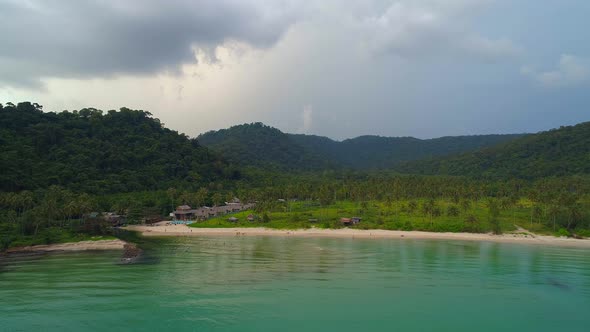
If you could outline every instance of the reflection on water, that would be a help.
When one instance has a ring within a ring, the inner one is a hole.
[[[493,243],[415,240],[378,240],[264,237],[183,237],[166,239],[150,239],[142,243],[146,258],[139,264],[119,265],[120,252],[63,254],[5,260],[0,275],[0,328],[27,330],[95,330],[132,328],[147,330],[240,330],[244,331],[275,330],[382,330],[394,326],[400,330],[456,330],[583,331],[590,321],[586,312],[590,305],[590,258],[585,249],[567,249]]]

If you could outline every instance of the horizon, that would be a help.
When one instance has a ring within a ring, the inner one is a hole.
[[[261,124],[278,130],[285,134],[294,135],[299,135],[314,136],[326,138],[336,142],[340,142],[348,140],[351,140],[363,137],[399,138],[412,138],[420,140],[426,140],[439,139],[449,137],[483,136],[498,135],[528,135],[560,128],[558,127],[551,128],[537,132],[504,133],[463,134],[457,135],[449,135],[425,138],[414,136],[387,136],[367,133],[356,136],[339,139],[320,134],[312,133],[295,133],[286,131],[274,126],[258,121],[255,122],[245,123],[231,125],[225,128],[208,130],[193,137],[196,138],[210,132],[217,132],[221,130],[226,130],[234,127],[246,125],[251,125],[261,123]],[[576,125],[584,122],[580,122],[572,125]],[[564,126],[572,126],[570,125],[561,125]]]
[[[38,331],[135,330],[214,331],[335,330],[341,332],[364,330],[540,331],[587,330],[590,323],[590,150],[590,85],[589,0],[0,0],[0,284],[1,330]]]
[[[147,109],[170,127],[192,137],[204,132],[228,127],[232,123],[265,122],[286,132],[316,134],[342,141],[369,132],[382,136],[411,136],[423,139],[461,135],[536,132],[585,121],[590,101],[590,48],[584,37],[590,3],[582,0],[541,2],[527,0],[516,3],[506,0],[445,1],[441,0],[357,0],[344,3],[334,0],[294,1],[234,0],[196,3],[181,1],[141,1],[61,2],[0,0],[0,11],[7,14],[0,24],[3,46],[0,50],[0,100],[38,100],[49,109],[79,109],[87,105],[110,110],[121,104],[133,109]]]
[[[534,132],[521,132],[499,133],[482,133],[464,134],[450,135],[431,137],[405,136],[387,136],[378,134],[368,133],[358,135],[339,139],[317,133],[297,133],[284,130],[276,126],[259,121],[233,124],[223,128],[215,129],[209,129],[193,136],[174,128],[170,127],[154,114],[148,110],[140,110],[152,114],[153,118],[160,120],[163,126],[168,129],[176,131],[181,134],[184,134],[191,138],[197,139],[200,136],[212,132],[216,132],[222,130],[226,130],[234,127],[246,125],[261,124],[278,130],[285,134],[315,136],[326,138],[336,142],[340,142],[355,139],[362,137],[402,138],[412,138],[420,140],[425,140],[438,139],[448,137],[481,136],[498,135],[528,135],[551,130],[564,126],[571,126],[586,122],[586,121],[579,122],[574,124],[562,125]],[[70,110],[67,109],[58,111],[52,110],[47,110],[43,107],[43,112],[47,112],[54,113],[79,111],[79,109]],[[0,102],[3,106],[9,103],[16,105],[20,102]],[[92,108],[100,110],[104,112],[110,111],[91,107],[84,107],[80,109],[88,108]],[[112,110],[118,111],[122,108],[134,109],[124,106]],[[25,101],[34,104],[38,104],[44,106],[40,103]]]

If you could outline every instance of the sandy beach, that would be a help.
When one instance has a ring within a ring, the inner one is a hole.
[[[585,240],[538,235],[529,233],[525,235],[521,232],[500,235],[464,233],[443,233],[412,231],[369,230],[347,229],[317,229],[283,230],[260,228],[193,228],[183,225],[153,226],[144,226],[134,225],[126,227],[126,229],[139,232],[146,236],[273,236],[296,237],[321,237],[344,238],[375,239],[428,239],[449,240],[482,241],[560,246],[590,248],[590,240]]]
[[[126,242],[117,239],[115,240],[108,240],[86,241],[67,243],[43,245],[39,245],[23,247],[17,247],[8,249],[5,253],[19,253],[50,252],[73,251],[103,250],[123,250]]]

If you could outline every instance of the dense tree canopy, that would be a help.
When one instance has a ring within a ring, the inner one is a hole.
[[[25,103],[0,105],[0,251],[10,246],[77,240],[106,233],[109,226],[103,219],[91,219],[95,211],[110,211],[127,216],[129,223],[164,218],[180,203],[194,206],[222,204],[236,196],[245,201],[256,201],[258,211],[267,223],[287,208],[282,202],[299,201],[311,206],[332,207],[337,215],[339,202],[345,202],[356,211],[371,211],[362,226],[391,229],[447,231],[500,231],[518,220],[539,231],[589,237],[590,185],[590,123],[519,137],[507,135],[452,137],[429,140],[368,136],[337,142],[324,137],[285,134],[276,129],[257,123],[204,134],[197,140],[167,129],[147,112],[125,108],[105,112],[91,108],[62,113],[43,112],[40,104]],[[475,152],[399,165],[404,161],[495,145]],[[306,219],[294,212],[286,219],[289,225],[309,226]],[[401,175],[397,172],[424,173],[420,175]],[[327,225],[338,226],[338,219],[333,219]]]
[[[2,152],[0,160],[0,191],[15,191],[29,189],[46,188],[52,185],[59,185],[79,192],[100,193],[126,192],[144,190],[164,189],[174,185],[193,186],[214,181],[239,177],[239,172],[233,170],[221,159],[195,140],[166,128],[148,112],[123,108],[119,111],[111,110],[107,112],[91,108],[71,112],[65,111],[59,113],[43,112],[41,105],[24,102],[15,106],[9,103],[0,108],[0,148]]]
[[[445,156],[468,151],[472,151],[482,147],[487,147],[515,139],[524,135],[516,134],[512,135],[483,135],[467,136],[445,137],[423,140],[411,137],[397,137],[363,136],[338,142],[324,137],[309,135],[289,135],[307,150],[326,157],[343,166],[358,169],[389,169],[403,162],[439,156]]]
[[[409,163],[398,168],[402,172],[426,174],[441,174],[491,178],[513,178],[534,179],[546,177],[582,174],[590,174],[590,121],[573,126],[569,126],[523,137],[507,143],[456,156],[446,157]]]
[[[523,135],[490,135],[447,137],[424,140],[408,137],[395,137],[363,136],[338,142],[326,137],[298,134],[286,134],[277,129],[257,123],[234,126],[228,129],[208,132],[198,137],[201,143],[227,158],[244,166],[255,166],[267,169],[272,168],[295,170],[310,170],[344,168],[350,168],[362,170],[389,169],[402,162],[475,150],[482,147],[490,146],[517,138]]]
[[[332,167],[331,161],[317,154],[312,153],[294,141],[290,136],[283,133],[279,130],[260,123],[249,124],[234,126],[228,129],[207,132],[198,137],[199,142],[232,161],[238,163],[242,166],[251,166],[266,169],[295,170],[317,170]]]

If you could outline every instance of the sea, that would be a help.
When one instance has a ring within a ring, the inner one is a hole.
[[[0,331],[355,331],[590,331],[590,253],[588,249],[504,243],[405,239],[296,238],[264,236],[205,237],[156,238],[143,240],[144,253],[139,259],[129,262],[123,261],[121,251],[84,252],[0,257]]]

